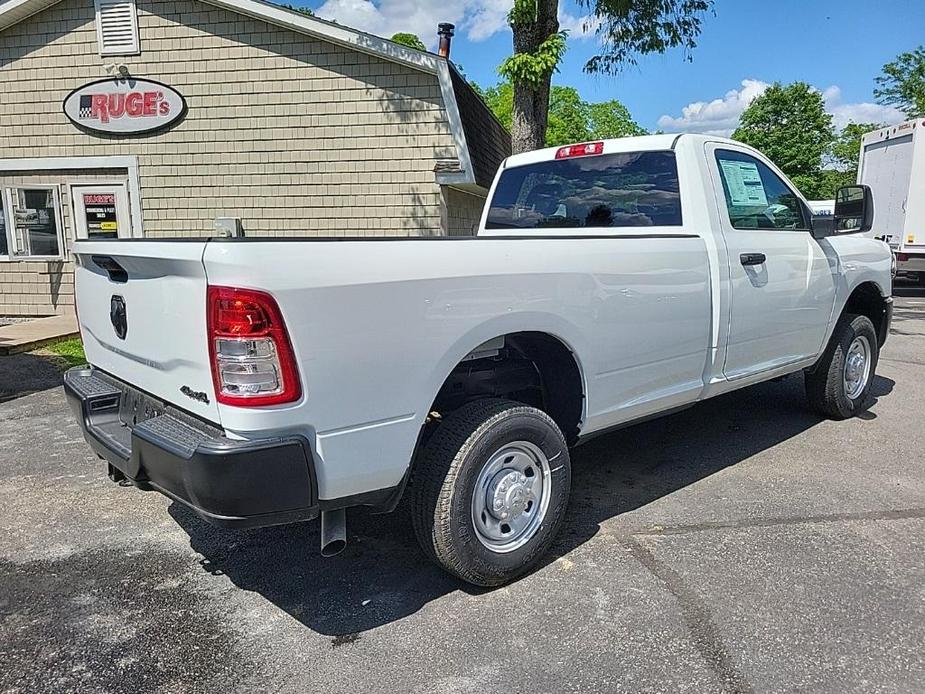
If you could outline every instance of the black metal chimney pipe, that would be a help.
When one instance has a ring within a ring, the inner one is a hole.
[[[438,26],[438,32],[439,40],[438,55],[444,58],[449,59],[451,48],[451,43],[455,27],[453,23],[440,23]]]

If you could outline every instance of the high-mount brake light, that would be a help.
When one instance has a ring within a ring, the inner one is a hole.
[[[254,290],[209,285],[207,293],[207,326],[214,385],[217,400],[223,404],[247,407],[277,405],[297,401],[301,396],[301,386],[290,340],[277,302],[268,294]]]
[[[604,144],[602,141],[594,142],[575,144],[562,147],[557,150],[555,157],[557,160],[570,158],[597,155],[602,154]]]

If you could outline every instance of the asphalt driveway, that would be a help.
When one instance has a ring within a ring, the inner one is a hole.
[[[406,515],[350,514],[348,549],[333,560],[319,557],[318,523],[252,531],[214,530],[166,498],[110,483],[67,410],[56,369],[39,356],[0,358],[0,691],[7,692],[537,692],[922,692],[925,674],[925,291],[909,288],[898,302],[894,330],[881,360],[872,409],[862,418],[839,423],[820,420],[805,407],[800,377],[758,386],[594,441],[574,452],[574,490],[567,527],[546,567],[503,590],[481,592],[464,586],[427,564],[417,547]]]

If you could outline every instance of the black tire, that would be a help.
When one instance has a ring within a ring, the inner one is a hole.
[[[879,356],[879,349],[876,331],[870,319],[862,315],[845,314],[839,320],[828,345],[818,363],[810,370],[805,373],[805,386],[808,399],[813,408],[826,417],[839,420],[849,418],[866,409],[874,379]],[[854,340],[862,336],[867,339],[870,349],[870,369],[866,384],[862,391],[853,398],[849,397],[845,387],[845,358]]]
[[[917,277],[917,281],[919,285],[925,287],[925,273],[918,273]]]
[[[511,401],[496,399],[485,399],[472,402],[451,413],[439,426],[425,446],[414,473],[411,506],[414,529],[422,548],[432,561],[450,573],[474,585],[485,587],[499,586],[527,573],[540,562],[561,527],[569,497],[571,476],[569,452],[561,431],[547,414],[535,408]],[[505,553],[495,551],[482,542],[473,522],[472,498],[479,475],[492,456],[506,445],[524,440],[537,447],[549,461],[550,497],[542,523],[523,546]]]

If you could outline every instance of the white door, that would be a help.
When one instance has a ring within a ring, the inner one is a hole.
[[[909,135],[870,144],[865,147],[860,182],[871,187],[875,205],[873,236],[882,238],[896,248],[904,242],[905,217],[913,168],[913,154],[915,144],[911,132]]]
[[[132,230],[128,191],[125,183],[76,184],[71,187],[72,207],[74,214],[74,228],[78,239],[103,239],[132,238]]]
[[[747,150],[725,145],[708,145],[708,153],[728,258],[731,293],[727,349],[724,370],[726,378],[736,378],[771,369],[814,356],[820,351],[835,300],[835,278],[823,250],[809,231],[809,218],[800,198],[768,163]]]

